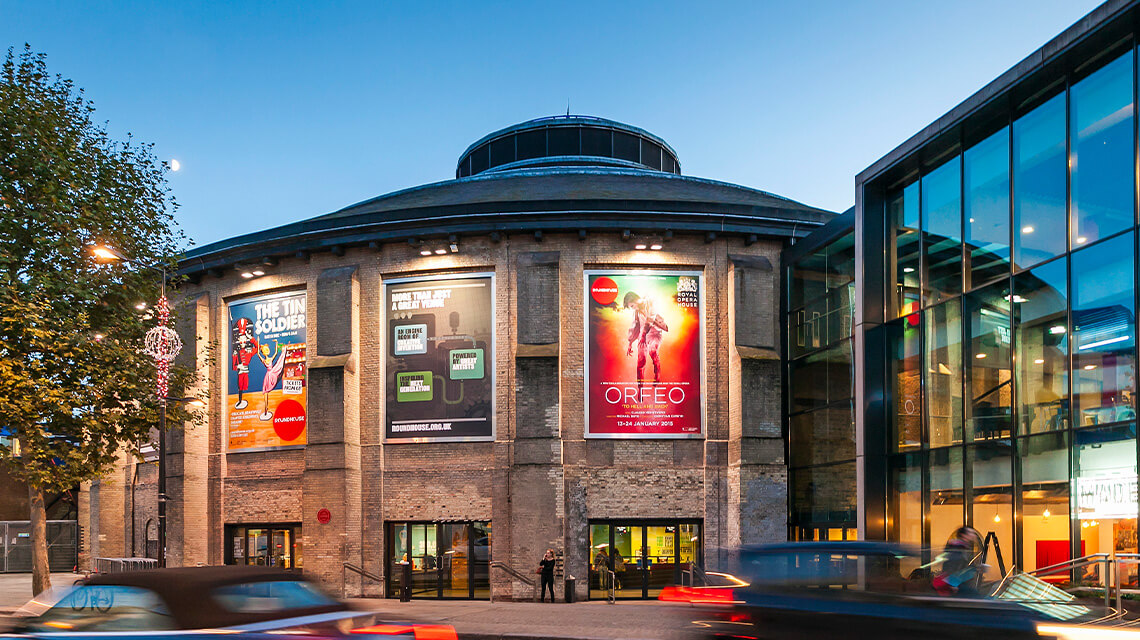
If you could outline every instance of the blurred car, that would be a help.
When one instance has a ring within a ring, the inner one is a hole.
[[[882,542],[805,542],[749,546],[741,549],[741,577],[749,585],[732,589],[732,597],[716,599],[725,611],[705,626],[715,638],[768,639],[827,637],[874,638],[878,640],[897,638],[947,639],[952,638],[1039,638],[1038,626],[1044,623],[1083,623],[1097,619],[1099,614],[1060,590],[1030,576],[1002,576],[987,582],[976,555],[962,560],[949,545],[944,551],[928,552],[898,544]]]
[[[454,628],[443,625],[393,624],[379,621],[374,613],[362,612],[327,594],[302,575],[264,567],[229,566],[162,569],[94,575],[78,584],[41,594],[16,613],[19,618],[11,634],[27,638],[91,637],[105,638],[153,633],[168,637],[191,637],[222,632],[253,638],[279,637],[283,634],[335,639],[363,635],[378,635],[419,640],[455,640]]]

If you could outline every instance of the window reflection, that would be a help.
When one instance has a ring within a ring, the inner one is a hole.
[[[894,305],[897,316],[904,316],[917,311],[921,302],[920,276],[919,207],[919,183],[915,182],[888,198],[887,209],[891,231],[892,273],[888,281],[894,283],[895,293]]]
[[[1022,481],[1022,521],[1024,529],[1023,563],[1026,570],[1033,570],[1063,563],[1072,557],[1069,541],[1069,497],[1068,435],[1062,431],[1023,439],[1019,446]],[[1064,582],[1069,580],[1069,571],[1065,570],[1043,578],[1052,582]],[[1087,554],[1082,548],[1080,556]]]
[[[955,530],[965,524],[964,510],[962,449],[957,447],[938,449],[930,451],[929,483],[930,503],[929,517],[930,521],[930,540],[939,544],[948,539]]]
[[[1007,280],[968,294],[964,299],[967,328],[968,348],[963,358],[966,371],[966,437],[979,440],[1010,437],[1012,412],[1011,338],[1010,315],[1011,298]]]
[[[1013,524],[1012,453],[1009,440],[987,442],[967,449],[971,483],[971,521],[976,529],[984,536],[991,532],[995,533],[1006,567],[1013,563]],[[987,579],[1001,579],[999,575],[987,574]],[[998,563],[993,559],[987,563],[996,569]]]
[[[927,418],[929,447],[944,446],[962,441],[963,400],[962,393],[962,331],[960,301],[956,299],[929,309],[924,313],[926,361],[924,370],[926,399],[925,408]]]
[[[1075,483],[1082,554],[1107,553],[1136,553],[1137,545],[1136,458],[1136,437],[1134,424],[1113,427],[1074,431],[1074,451]],[[1125,587],[1137,587],[1136,566],[1124,565],[1122,582]],[[1097,576],[1087,576],[1092,582]]]
[[[924,270],[925,274],[924,289],[928,304],[934,304],[962,291],[962,276],[960,170],[960,158],[956,156],[952,160],[926,174],[921,181],[923,245]]]
[[[915,313],[902,319],[889,327],[889,334],[892,345],[892,362],[894,387],[892,391],[894,441],[898,450],[919,447],[921,443],[922,425],[921,355],[920,314]]]
[[[1017,369],[1019,412],[1022,433],[1037,433],[1066,429],[1069,423],[1068,376],[1067,259],[1062,258],[1016,276],[1014,280],[1013,311],[1016,323]]]
[[[1129,233],[1072,254],[1073,302],[1072,316],[1074,357],[1073,372],[1074,417],[1080,427],[1134,419],[1135,369],[1134,355],[1135,329],[1133,235]]]
[[[891,461],[891,469],[890,474],[893,490],[890,495],[888,525],[888,538],[893,541],[916,545],[922,545],[922,472],[921,457],[917,454],[892,456]]]
[[[963,162],[965,237],[967,256],[969,261],[966,273],[969,278],[968,288],[979,286],[1008,274],[1010,253],[1009,240],[1010,224],[1009,173],[1009,129],[1003,129],[965,152]]]
[[[1072,245],[1074,249],[1125,229],[1133,224],[1134,161],[1132,111],[1133,80],[1132,55],[1130,51],[1074,85],[1071,90],[1071,151]]]
[[[1065,97],[1062,93],[1013,122],[1014,204],[1014,250],[1015,262],[1019,268],[1026,268],[1061,254],[1066,250],[1066,182],[1067,178],[1066,145]]]

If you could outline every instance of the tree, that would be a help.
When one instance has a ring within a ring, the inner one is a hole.
[[[100,265],[90,248],[105,243],[142,264],[173,266],[186,237],[174,224],[175,203],[165,178],[168,167],[154,156],[152,146],[111,139],[104,126],[93,121],[94,106],[70,80],[48,74],[45,56],[26,47],[17,53],[9,49],[0,74],[0,429],[12,444],[0,446],[0,462],[28,486],[31,508],[34,594],[50,586],[46,533],[45,492],[64,491],[107,471],[121,449],[149,440],[158,421],[154,362],[142,353],[144,334],[155,323],[148,307],[141,311],[136,304],[157,299],[162,272],[128,263]],[[193,373],[176,367],[171,373],[172,389],[188,383]],[[189,418],[177,407],[170,409],[174,420]]]

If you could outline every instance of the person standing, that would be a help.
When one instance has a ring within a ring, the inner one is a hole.
[[[544,602],[547,587],[549,586],[551,602],[555,602],[555,599],[553,586],[554,578],[555,558],[553,549],[548,549],[540,562],[536,572],[540,574],[541,580],[540,601]]]

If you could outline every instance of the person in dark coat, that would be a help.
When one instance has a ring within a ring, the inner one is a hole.
[[[549,586],[551,602],[555,601],[554,591],[553,587],[554,579],[555,557],[553,549],[548,549],[539,564],[537,571],[540,575],[541,581],[540,601],[545,601],[546,588]]]

